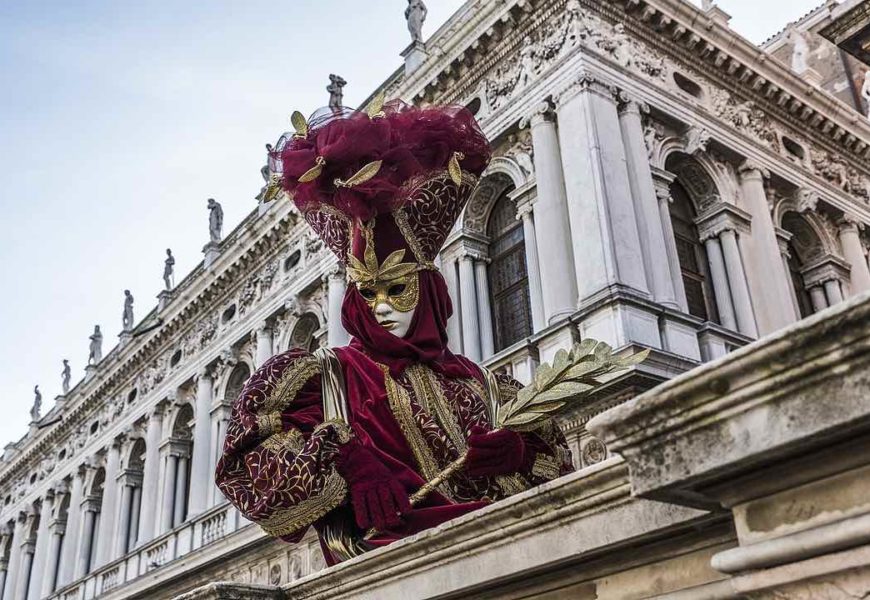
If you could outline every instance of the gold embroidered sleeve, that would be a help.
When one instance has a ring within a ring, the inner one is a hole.
[[[323,421],[320,375],[317,361],[308,353],[293,351],[276,356],[265,363],[248,381],[234,404],[221,457],[215,473],[216,483],[223,494],[249,519],[257,523],[272,536],[286,536],[304,533],[305,529],[341,503],[347,494],[346,484],[332,466],[338,445],[347,440],[347,428],[341,424]]]

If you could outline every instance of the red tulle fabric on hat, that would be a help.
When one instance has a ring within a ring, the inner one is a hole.
[[[283,174],[282,185],[303,213],[317,204],[331,205],[352,219],[368,220],[379,214],[390,212],[408,199],[399,194],[402,186],[411,178],[446,168],[454,152],[463,154],[460,164],[463,170],[476,176],[482,172],[490,159],[490,147],[470,111],[461,106],[418,108],[396,100],[384,104],[382,117],[370,118],[366,112],[344,110],[337,114],[316,114],[309,122],[307,137],[284,136],[272,156],[273,163]],[[379,172],[367,182],[351,188],[335,186],[335,179],[347,180],[364,166],[378,160],[383,161]],[[316,165],[318,157],[323,161],[322,173],[312,181],[301,184],[298,179]]]

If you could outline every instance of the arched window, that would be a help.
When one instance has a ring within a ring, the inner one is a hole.
[[[804,276],[805,268],[812,263],[817,262],[824,257],[825,253],[822,241],[804,217],[795,212],[786,212],[782,218],[782,228],[791,233],[792,237],[788,245],[789,256],[788,261],[790,278],[796,298],[801,318],[805,318],[816,312],[811,299],[811,289],[806,283]],[[817,283],[815,287],[822,287]]]
[[[719,318],[714,295],[710,285],[707,256],[704,247],[700,242],[699,235],[695,223],[696,213],[687,191],[679,181],[675,181],[671,187],[670,214],[689,314],[704,320],[719,322]]]
[[[128,494],[122,494],[122,500],[127,502],[127,506],[122,506],[122,510],[128,511],[128,517],[122,520],[122,524],[126,526],[126,531],[121,532],[125,539],[124,552],[129,552],[135,547],[139,532],[139,520],[142,498],[142,479],[144,471],[144,463],[146,451],[145,441],[139,437],[134,443],[127,460],[124,485],[131,488]]]
[[[290,349],[296,348],[312,352],[320,346],[314,335],[320,327],[319,321],[316,315],[310,312],[302,315],[295,324],[290,337]]]
[[[507,196],[510,189],[503,192],[493,207],[487,226],[487,233],[490,239],[489,252],[491,262],[488,269],[488,276],[495,352],[499,351],[532,334],[532,323],[524,235],[522,224],[516,217],[516,207],[514,201]]]
[[[175,451],[166,456],[167,465],[165,471],[166,479],[164,483],[168,498],[164,498],[163,514],[161,519],[164,531],[176,527],[184,522],[187,516],[187,509],[190,487],[190,472],[193,441],[192,426],[194,419],[193,407],[189,404],[184,404],[179,409],[172,427],[171,444]]]

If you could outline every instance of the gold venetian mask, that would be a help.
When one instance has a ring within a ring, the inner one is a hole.
[[[378,305],[386,303],[395,310],[401,312],[409,312],[417,306],[419,299],[418,264],[402,262],[406,253],[404,249],[394,251],[380,265],[376,255],[370,229],[364,229],[366,236],[366,248],[364,252],[364,262],[351,255],[347,269],[350,279],[355,282],[361,294],[373,311]]]
[[[392,279],[361,283],[357,283],[359,292],[373,310],[380,304],[387,304],[395,310],[401,312],[409,312],[417,306],[419,299],[419,278],[416,271],[409,275]]]

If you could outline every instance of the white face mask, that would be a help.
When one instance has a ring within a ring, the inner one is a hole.
[[[392,334],[402,339],[408,332],[416,310],[416,307],[404,312],[397,310],[384,301],[375,306],[374,313],[377,322]]]

